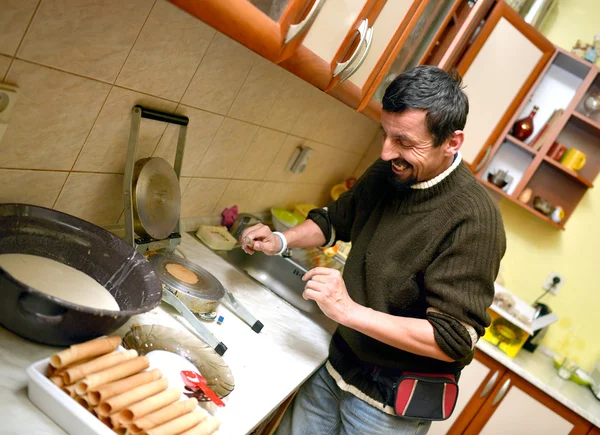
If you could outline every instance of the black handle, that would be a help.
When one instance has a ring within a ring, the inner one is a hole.
[[[146,108],[140,105],[136,105],[133,109],[139,109],[141,112],[141,117],[158,121],[163,122],[170,123],[183,126],[187,126],[189,122],[189,118],[187,116],[168,113],[159,111],[152,109]]]
[[[227,348],[225,344],[221,342],[221,343],[218,344],[215,349],[214,349],[219,356],[224,356],[222,355],[226,352]]]

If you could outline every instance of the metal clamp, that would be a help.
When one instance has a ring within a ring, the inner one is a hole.
[[[343,82],[349,79],[362,65],[366,59],[369,53],[370,49],[372,45],[374,32],[372,27],[367,29],[365,37],[365,47],[360,58],[356,63],[354,67],[350,69],[345,71],[340,78],[340,82]],[[361,50],[359,48],[357,51]]]
[[[482,391],[480,395],[480,398],[487,396],[496,383],[498,379],[499,375],[499,371],[497,370],[488,381]]]
[[[316,18],[325,3],[326,0],[315,0],[315,1],[311,9],[303,20],[299,23],[290,25],[284,43],[286,44],[292,41],[302,34],[312,23]]]
[[[507,392],[509,388],[511,383],[511,379],[507,379],[498,392],[494,398],[492,402],[492,406],[494,406],[499,403]]]

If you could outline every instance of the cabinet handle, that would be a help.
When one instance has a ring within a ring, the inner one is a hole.
[[[497,381],[499,375],[499,371],[497,370],[488,381],[484,388],[483,389],[480,395],[480,398],[487,396]]]
[[[368,19],[364,19],[361,23],[358,29],[359,34],[360,38],[359,42],[354,52],[349,59],[345,62],[338,62],[336,67],[333,73],[333,77],[337,77],[337,76],[345,71],[356,59],[361,51],[361,48],[364,46],[369,28],[368,27]]]
[[[365,37],[365,48],[361,56],[355,66],[352,68],[343,72],[339,82],[343,82],[350,78],[363,64],[370,50],[372,44],[373,38],[373,27],[367,29]],[[360,51],[360,44],[358,50],[356,51]]]
[[[510,379],[507,379],[498,392],[494,398],[492,402],[492,406],[494,406],[499,402],[500,402],[508,390],[510,386],[511,382]]]
[[[311,9],[304,19],[299,23],[290,25],[284,43],[286,44],[297,38],[299,36],[309,27],[316,18],[323,6],[326,0],[315,0],[315,1]]]

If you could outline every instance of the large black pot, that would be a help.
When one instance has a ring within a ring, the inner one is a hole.
[[[111,333],[120,327],[133,315],[149,311],[161,303],[162,285],[148,261],[132,247],[106,230],[76,217],[45,208],[21,204],[0,204],[0,253],[19,253],[43,256],[73,267],[87,274],[104,286],[115,298],[120,307],[119,312],[89,308],[67,302],[40,292],[20,283],[0,267],[0,324],[17,334],[33,341],[56,346],[64,346],[88,340]]]

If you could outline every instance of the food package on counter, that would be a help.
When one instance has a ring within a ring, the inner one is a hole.
[[[491,317],[491,324],[486,330],[483,339],[495,345],[503,352],[512,358],[516,356],[529,336],[539,329],[552,323],[557,320],[556,314],[552,313],[534,319],[535,312],[535,308],[530,305],[507,290],[499,285],[495,283],[495,294],[493,303],[488,309],[488,313]]]
[[[214,250],[230,250],[234,248],[237,242],[237,241],[228,231],[226,227],[222,226],[201,225],[196,234],[196,236],[206,244],[210,248]]]

